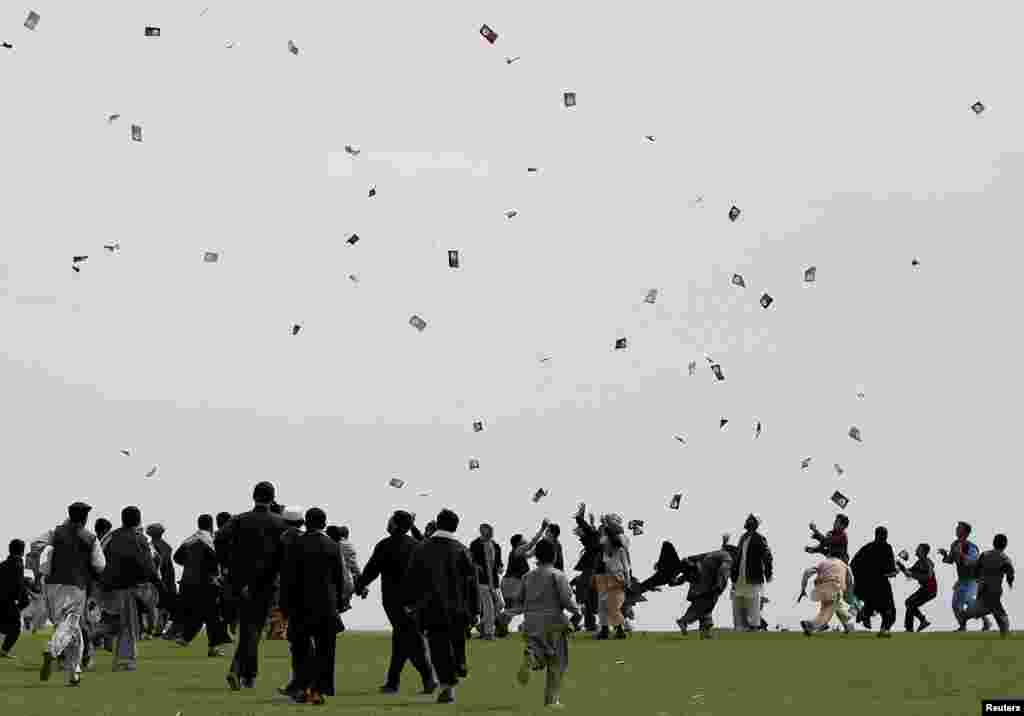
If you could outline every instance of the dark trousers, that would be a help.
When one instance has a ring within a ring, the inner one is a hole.
[[[695,621],[699,621],[701,630],[711,630],[713,623],[712,618],[713,612],[721,593],[710,594],[693,597],[687,610],[682,616],[681,621],[687,625]]]
[[[434,669],[427,651],[425,638],[418,628],[414,619],[398,606],[385,606],[385,610],[392,627],[391,654],[386,681],[386,685],[399,688],[401,675],[407,660],[411,661],[421,677],[424,687],[431,685],[434,680]]]
[[[466,652],[465,627],[462,623],[448,627],[429,627],[425,629],[430,651],[430,655],[439,683],[446,686],[455,686],[458,682],[458,670],[466,670]]]
[[[21,620],[20,613],[15,609],[6,609],[0,612],[0,632],[5,636],[0,650],[8,652],[14,647],[20,636],[21,630]]]
[[[593,574],[593,570],[585,570],[578,575],[574,581],[576,589],[576,597],[584,617],[584,624],[587,631],[596,628],[598,608],[598,593],[593,587],[592,581]]]
[[[236,649],[230,670],[242,679],[255,679],[258,673],[258,656],[259,644],[266,625],[271,602],[273,597],[273,588],[262,587],[260,588],[253,587],[239,591],[233,602],[239,622]]]
[[[922,622],[927,621],[921,609],[922,606],[932,600],[936,597],[936,593],[929,591],[926,587],[921,587],[910,596],[905,602],[906,609],[905,620],[905,628],[908,632],[914,630],[914,622],[916,618]]]
[[[221,618],[218,600],[219,589],[215,584],[207,585],[183,585],[177,601],[179,618],[183,623],[182,639],[190,643],[198,634],[201,628],[205,625],[210,649],[230,641],[226,632],[226,627]]]
[[[288,638],[290,643],[294,672],[293,688],[297,691],[311,690],[326,696],[334,695],[334,680],[336,655],[337,621],[335,616],[316,621],[296,620],[293,615],[288,622]]]
[[[864,603],[864,607],[860,615],[864,621],[869,621],[876,612],[880,614],[882,621],[881,630],[889,631],[896,621],[896,609],[891,585],[887,580],[877,585],[873,585],[870,589],[864,589],[856,594]]]

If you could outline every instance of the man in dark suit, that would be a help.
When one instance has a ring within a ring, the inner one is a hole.
[[[288,636],[291,647],[295,672],[291,697],[293,703],[323,705],[326,697],[334,695],[334,681],[338,604],[353,592],[353,579],[343,559],[340,547],[323,532],[326,527],[326,513],[314,506],[305,512],[306,532],[296,537],[286,548],[281,576],[280,608],[288,620]]]
[[[205,623],[207,634],[209,657],[223,657],[224,653],[219,647],[229,641],[224,623],[221,619],[218,602],[220,576],[213,539],[213,518],[210,514],[199,515],[197,522],[198,531],[183,542],[174,553],[173,560],[183,568],[176,620],[182,624],[181,636],[176,640],[179,646],[186,646],[194,639]]]
[[[260,640],[267,621],[275,587],[275,580],[280,571],[283,547],[282,536],[287,527],[281,516],[270,509],[275,497],[274,486],[268,482],[261,482],[255,486],[253,493],[254,509],[234,517],[221,528],[215,537],[215,548],[220,565],[227,570],[229,585],[226,590],[230,595],[239,624],[236,651],[226,680],[232,690],[237,692],[241,688],[254,688],[258,670],[258,652]]]
[[[759,519],[751,513],[745,520],[744,531],[735,549],[724,546],[730,553],[732,564],[733,601],[734,625],[737,631],[756,631],[762,629],[761,609],[764,585],[773,579],[773,556],[766,540],[762,534],[757,531],[760,523]]]
[[[437,530],[416,548],[412,556],[406,581],[403,600],[409,611],[417,615],[420,625],[427,635],[431,655],[441,688],[437,699],[438,703],[454,703],[458,678],[467,676],[465,630],[476,623],[480,610],[476,570],[468,551],[455,537],[459,522],[458,516],[450,509],[442,509],[436,520]]]
[[[9,557],[0,564],[0,631],[4,636],[3,644],[0,648],[0,659],[12,658],[11,652],[20,635],[21,629],[21,611],[31,603],[26,585],[24,561],[25,543],[19,539],[13,539],[9,545]]]
[[[400,679],[406,660],[410,660],[421,676],[423,687],[422,695],[431,695],[437,690],[437,683],[424,638],[415,621],[402,607],[403,583],[406,578],[411,556],[420,540],[408,534],[414,527],[412,514],[399,510],[394,513],[387,523],[388,537],[378,542],[369,560],[355,584],[355,592],[365,596],[367,587],[380,575],[382,586],[382,604],[392,626],[391,656],[385,684],[380,689],[381,693],[396,695],[399,691]]]

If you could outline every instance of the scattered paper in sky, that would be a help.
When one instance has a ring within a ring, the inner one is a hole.
[[[977,101],[970,107],[977,115],[981,115],[985,111],[986,107],[981,101]]]
[[[287,46],[290,53],[297,56],[299,53],[299,49],[292,40],[289,40]]]
[[[720,421],[720,429],[724,429],[724,427],[728,424],[729,420],[725,418],[721,418]]]
[[[478,459],[473,458],[468,461],[468,466],[470,470],[475,470],[480,468],[480,463]]]
[[[683,497],[683,493],[676,493],[670,498],[669,508],[675,510],[679,510]]]
[[[755,439],[756,439],[761,435],[762,431],[762,423],[759,421],[757,421],[755,427]]]
[[[484,429],[484,425],[482,421],[474,421],[472,425],[474,432],[482,432]]]
[[[377,191],[375,187],[376,186],[371,185],[368,192],[368,198],[372,198],[376,195]]]
[[[532,500],[534,503],[538,503],[543,498],[548,495],[548,491],[543,488],[539,488],[534,494]]]
[[[142,133],[142,128],[140,125],[132,124],[131,127],[131,137],[133,141],[139,142],[143,142]]]
[[[720,365],[716,363],[711,366],[711,369],[715,377],[719,381],[724,381],[725,377],[722,369]]]
[[[505,58],[506,64],[510,65],[515,62],[521,59],[519,56],[515,56],[517,57],[507,57]]]
[[[576,92],[564,92],[563,96],[563,100],[565,107],[570,108],[576,106]]]
[[[646,138],[649,142],[654,143],[656,140],[655,136],[651,135],[645,135],[645,140]]]
[[[356,157],[361,153],[361,150],[351,145],[344,145],[344,151],[351,156]]]
[[[658,289],[649,289],[644,300],[647,304],[655,304],[658,294]]]
[[[849,437],[858,442],[862,442],[862,437],[860,429],[856,426],[852,426],[848,432]]]
[[[422,332],[426,327],[426,322],[422,318],[417,315],[413,315],[409,320],[410,325],[411,325],[419,331]]]
[[[746,287],[745,280],[743,276],[739,274],[733,274],[732,279],[732,284],[739,287],[744,288]]]
[[[493,45],[498,38],[498,34],[491,28],[485,24],[480,28],[480,33],[483,38]]]
[[[625,337],[616,339],[614,346],[615,350],[625,350],[627,347],[627,339]]]
[[[131,454],[130,450],[126,449],[122,449],[119,451],[122,455],[130,457],[132,455]]]
[[[730,221],[734,222],[740,217],[741,211],[737,206],[733,205],[730,209],[728,213],[728,217]]]
[[[205,251],[204,254],[204,262],[209,263],[215,263],[219,261],[219,253],[212,251]]]
[[[506,217],[506,218],[511,219],[518,215],[518,211],[514,209],[510,209],[503,212]]]
[[[159,27],[151,26],[146,26],[144,30],[144,37],[161,37],[161,31]]]
[[[834,463],[834,469],[838,477],[842,477],[843,476],[845,471],[839,463]]]
[[[403,488],[405,484],[404,480],[397,478],[391,478],[389,481],[389,486],[393,488],[399,488],[397,489]]]
[[[831,501],[837,505],[840,509],[844,509],[848,506],[849,502],[849,498],[845,496],[839,491],[835,491],[831,497]]]
[[[150,478],[154,477],[158,470],[158,468],[155,464],[145,475],[145,477]]]
[[[810,465],[812,461],[812,457],[806,457],[808,458],[804,458],[801,462],[801,469],[802,469],[806,470]]]
[[[772,303],[773,303],[774,299],[768,293],[764,293],[761,297],[760,301],[760,305],[765,309],[769,308]]]
[[[805,270],[804,275],[804,281],[809,283],[816,281],[816,266],[810,266]]]
[[[35,30],[41,18],[39,14],[34,11],[30,11],[24,23],[25,27],[30,30]]]
[[[691,377],[695,375],[697,365],[697,361],[690,361],[688,365],[688,373]]]
[[[460,268],[460,259],[458,250],[448,250],[448,258],[449,268],[456,269]]]
[[[104,244],[103,249],[109,253],[114,253],[120,250],[121,247],[119,242],[115,242],[114,244]]]
[[[300,332],[302,327],[301,324],[293,324],[291,330],[291,335],[296,336]]]

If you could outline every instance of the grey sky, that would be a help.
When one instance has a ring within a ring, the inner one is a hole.
[[[949,545],[956,519],[972,520],[982,547],[1001,529],[1018,554],[1014,404],[1019,401],[1017,210],[1024,170],[1015,30],[996,4],[866,2],[838,11],[811,2],[604,6],[577,2],[515,6],[500,3],[266,4],[213,1],[181,4],[33,2],[42,19],[34,33],[22,27],[27,6],[0,9],[4,50],[0,188],[6,207],[0,248],[1,475],[22,506],[5,521],[10,536],[26,537],[58,522],[68,501],[86,499],[111,518],[128,502],[166,524],[173,543],[190,534],[198,511],[243,510],[256,480],[272,479],[285,503],[324,505],[332,522],[349,524],[364,561],[395,506],[427,516],[448,504],[460,512],[467,541],[485,519],[503,543],[549,516],[568,528],[577,501],[647,521],[647,534],[633,541],[637,576],[646,577],[663,537],[687,553],[713,547],[724,530],[737,535],[747,511],[759,512],[778,564],[768,621],[795,625],[812,607],[794,608],[809,520],[830,523],[834,488],[851,496],[851,546],[858,547],[884,522],[896,547]],[[640,627],[670,627],[684,594],[671,589],[638,610]],[[952,569],[945,567],[929,614],[948,627]],[[385,624],[376,593],[346,619],[354,627]],[[727,381],[716,383],[703,355],[721,362]],[[484,22],[500,33],[493,47],[477,34]],[[679,513],[665,507],[676,490],[687,494]],[[448,269],[447,250],[459,249],[463,269]],[[578,107],[563,108],[562,92],[576,91]],[[407,323],[413,313],[428,321],[422,334]],[[207,249],[224,252],[218,264],[202,263]],[[816,284],[801,282],[808,265],[818,266]],[[529,498],[539,486],[552,493],[537,506]],[[1007,609],[1020,614],[1024,603],[1011,591]],[[144,142],[130,141],[130,124],[143,126]],[[846,437],[851,424],[862,428],[863,445]],[[393,475],[409,482],[403,492],[386,487]],[[776,299],[768,311],[756,303],[765,290]],[[660,289],[656,306],[642,303],[649,288]],[[145,25],[161,26],[160,39],[144,38]],[[733,271],[745,275],[746,290],[730,285]],[[968,107],[979,98],[989,109],[978,117]],[[90,255],[76,276],[70,258]],[[724,601],[715,619],[731,623]]]

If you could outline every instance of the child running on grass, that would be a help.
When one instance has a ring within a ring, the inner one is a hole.
[[[524,577],[520,591],[519,607],[506,612],[508,616],[524,614],[524,638],[526,642],[523,662],[517,676],[519,683],[525,686],[529,682],[530,672],[546,670],[545,706],[557,709],[561,708],[560,695],[562,678],[568,667],[568,634],[572,628],[564,613],[568,610],[573,616],[573,624],[578,624],[582,616],[570,589],[569,581],[563,572],[554,568],[555,546],[547,541],[540,541],[534,550],[537,566]]]
[[[811,576],[815,576],[815,583],[810,600],[820,602],[819,612],[812,621],[800,621],[805,635],[809,636],[827,626],[833,615],[837,616],[843,625],[844,630],[848,634],[853,631],[848,605],[843,598],[844,591],[853,591],[852,575],[848,566],[840,557],[842,547],[834,544],[829,546],[826,558],[815,566],[808,569],[803,573],[801,591],[798,602],[806,596],[806,587]]]

